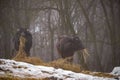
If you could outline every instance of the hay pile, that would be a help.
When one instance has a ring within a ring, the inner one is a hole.
[[[51,66],[57,68],[61,68],[65,70],[70,70],[76,72],[82,72],[80,71],[84,70],[81,66],[77,64],[73,64],[68,61],[68,59],[60,59],[53,61],[46,64],[46,66]]]
[[[30,63],[36,65],[40,65],[49,66],[57,68],[61,68],[66,70],[70,70],[76,72],[81,72],[81,71],[83,68],[79,65],[75,65],[70,63],[69,61],[71,58],[64,59],[60,59],[50,62],[47,63],[40,59],[35,57],[27,57],[26,54],[28,54],[24,51],[26,39],[22,36],[21,35],[20,39],[19,52],[18,50],[17,54],[13,59],[13,60],[25,62]]]
[[[26,62],[29,63],[36,65],[42,64],[44,62],[40,59],[35,57],[27,57],[26,54],[28,54],[24,51],[26,39],[22,36],[20,36],[20,40],[19,51],[18,50],[17,54],[13,59],[13,60]]]
[[[96,72],[86,71],[84,68],[77,64],[74,64],[70,63],[69,59],[70,61],[69,57],[68,59],[60,59],[50,62],[47,63],[40,59],[35,57],[28,57],[26,56],[26,52],[24,51],[26,39],[22,36],[21,35],[20,39],[19,52],[18,50],[17,54],[13,59],[13,60],[26,62],[29,63],[36,65],[51,66],[49,67],[61,68],[66,70],[70,70],[76,72],[80,73],[79,72],[86,74],[89,74],[95,76],[103,77],[107,77],[111,78],[112,77],[116,77],[110,74],[100,72]],[[15,78],[16,79],[11,78],[13,79],[9,79],[12,80],[20,80]],[[48,80],[46,79],[39,79],[42,80]],[[36,80],[34,79],[28,79],[31,80]],[[3,78],[1,76],[0,80]],[[25,80],[27,80],[26,78]]]
[[[48,78],[43,78],[39,79],[33,78],[24,78],[15,76],[7,75],[5,76],[0,76],[0,80],[51,80]]]
[[[27,57],[26,56],[26,52],[24,51],[26,39],[22,36],[20,36],[20,40],[19,51],[18,51],[16,56],[12,59],[17,60]]]

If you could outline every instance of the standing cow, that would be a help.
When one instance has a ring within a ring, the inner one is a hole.
[[[56,45],[58,53],[60,54],[62,58],[73,57],[75,51],[82,50],[80,51],[84,54],[83,55],[85,61],[88,54],[87,51],[79,38],[80,37],[74,36],[70,37],[70,36],[63,35],[64,36],[60,36],[58,39],[57,45]]]
[[[32,46],[32,36],[30,32],[25,28],[19,28],[17,31],[17,32],[14,37],[13,42],[14,40],[14,47],[17,52],[19,50],[20,40],[20,36],[22,36],[26,39],[24,51],[25,51],[27,56],[30,56],[30,50]]]

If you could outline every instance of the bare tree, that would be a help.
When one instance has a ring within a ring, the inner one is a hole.
[[[51,61],[58,58],[60,56],[57,54],[56,47],[56,41],[58,36],[66,34],[66,35],[77,34],[81,39],[85,45],[88,50],[90,55],[87,61],[87,65],[90,70],[101,71],[110,71],[112,70],[114,66],[119,66],[120,62],[119,55],[120,57],[120,34],[119,29],[120,22],[119,24],[120,18],[120,1],[118,0],[88,0],[36,0],[0,0],[0,18],[1,16],[0,23],[0,53],[0,57],[6,58],[10,58],[13,53],[13,44],[12,39],[18,27],[24,27],[29,28],[32,34],[33,38],[33,45],[31,51],[31,56],[34,56],[39,57],[46,61]],[[79,60],[80,54],[79,57],[75,55],[75,59],[78,64]],[[83,62],[82,59],[79,61]]]

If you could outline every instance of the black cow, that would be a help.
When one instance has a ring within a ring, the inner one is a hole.
[[[82,50],[83,54],[85,54],[84,57],[85,58],[87,54],[88,56],[88,54],[84,46],[79,38],[80,37],[75,36],[69,37],[71,36],[62,35],[64,36],[60,36],[58,39],[58,41],[56,45],[58,53],[60,54],[62,58],[71,57],[73,56],[75,51]]]
[[[25,48],[24,51],[26,52],[27,56],[30,56],[30,50],[32,46],[32,36],[30,32],[25,28],[20,28],[16,31],[18,32],[15,34],[13,41],[14,39],[14,47],[17,52],[19,50],[20,40],[20,36],[23,36],[26,40],[25,44]]]

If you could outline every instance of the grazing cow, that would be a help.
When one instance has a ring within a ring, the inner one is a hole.
[[[30,32],[26,30],[28,29],[25,28],[19,28],[17,31],[17,32],[14,37],[13,42],[14,40],[14,47],[17,52],[19,50],[20,40],[21,35],[22,36],[26,39],[24,51],[25,51],[27,56],[30,56],[30,50],[32,46],[32,36]]]
[[[62,35],[64,36],[60,36],[58,39],[58,41],[56,45],[58,53],[60,54],[62,58],[71,57],[73,57],[75,51],[81,50],[81,51],[83,54],[84,59],[87,60],[85,59],[88,54],[84,46],[79,38],[80,37],[75,36],[69,37],[71,36]]]

